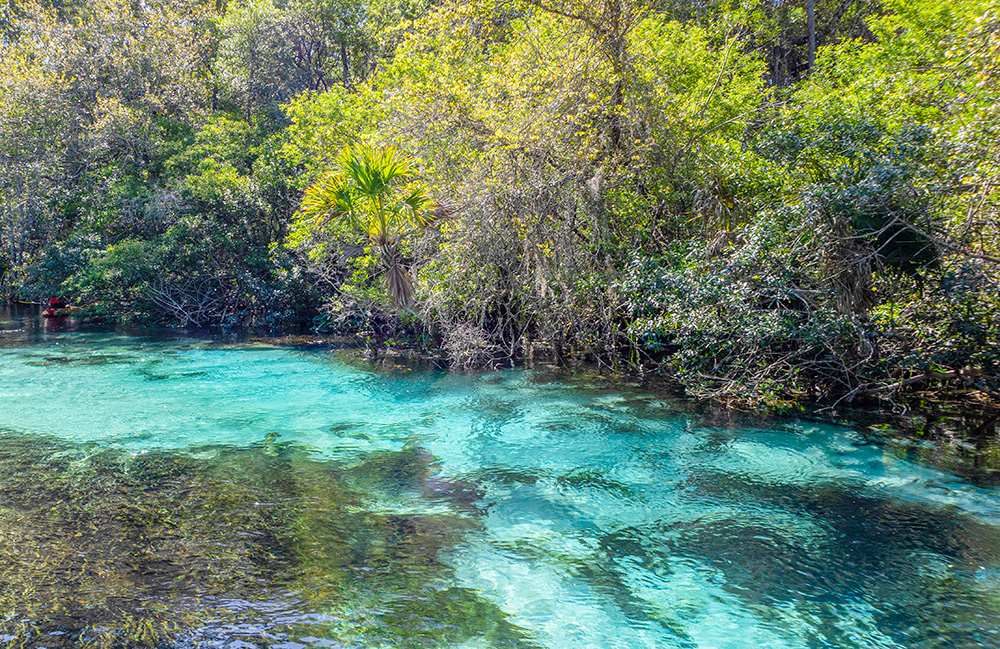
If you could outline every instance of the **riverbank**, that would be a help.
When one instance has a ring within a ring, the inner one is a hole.
[[[945,377],[927,376],[922,382],[908,381],[889,390],[875,390],[853,398],[824,401],[789,398],[750,401],[690,395],[680,377],[671,374],[668,367],[649,365],[640,368],[623,361],[614,366],[596,362],[589,353],[565,353],[560,359],[552,348],[543,344],[524,344],[528,351],[513,358],[495,349],[484,351],[472,364],[468,355],[456,362],[442,347],[430,349],[426,344],[434,339],[425,335],[418,340],[406,335],[382,336],[380,345],[374,345],[371,334],[336,335],[324,334],[303,328],[282,332],[251,331],[241,327],[197,329],[112,325],[84,317],[48,322],[40,317],[41,305],[22,304],[7,307],[0,314],[5,321],[19,321],[24,328],[54,331],[69,330],[114,331],[168,338],[204,335],[221,342],[261,344],[330,351],[347,363],[374,370],[439,370],[473,374],[521,366],[555,378],[650,391],[689,404],[692,411],[702,412],[713,420],[738,423],[743,413],[751,417],[805,416],[818,420],[857,426],[872,430],[891,430],[911,439],[937,439],[947,443],[965,444],[968,437],[994,434],[1000,407],[998,393],[962,386],[971,376],[959,374]]]

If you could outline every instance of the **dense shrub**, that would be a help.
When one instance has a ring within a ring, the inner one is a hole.
[[[939,382],[989,395],[996,392],[1000,257],[1000,71],[995,62],[1000,26],[987,0],[947,3],[924,0],[857,3],[816,0],[813,40],[802,9],[787,4],[607,2],[603,0],[283,3],[133,5],[117,0],[85,1],[68,15],[55,5],[22,2],[4,25],[0,123],[0,285],[23,298],[70,292],[106,318],[185,324],[281,324],[309,319],[325,332],[357,336],[374,353],[409,336],[421,346],[439,345],[458,367],[490,366],[534,358],[595,361],[604,369],[674,374],[694,394],[758,403],[886,397]],[[408,167],[393,186],[344,161],[358,150],[397,151]],[[402,200],[418,188],[425,203],[410,211]]]

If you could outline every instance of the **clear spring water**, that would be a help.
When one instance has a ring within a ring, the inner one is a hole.
[[[1000,647],[1000,490],[986,482],[976,486],[872,443],[848,429],[802,422],[755,428],[710,427],[655,396],[545,378],[525,370],[464,376],[430,371],[370,372],[323,352],[276,346],[33,329],[35,320],[8,318],[0,327],[0,640],[14,646],[104,646],[249,647],[660,648],[742,649]]]

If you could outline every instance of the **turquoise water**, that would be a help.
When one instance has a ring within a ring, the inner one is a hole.
[[[966,481],[874,443],[849,429],[806,422],[743,428],[713,427],[656,395],[565,381],[517,370],[468,376],[429,371],[371,371],[326,352],[262,344],[36,329],[33,318],[6,318],[0,329],[0,640],[50,647],[119,642],[121,646],[231,647],[690,648],[742,649],[1000,647],[1000,491],[990,480]]]

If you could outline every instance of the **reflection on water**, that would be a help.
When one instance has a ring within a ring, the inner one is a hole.
[[[986,458],[948,464],[921,445],[873,444],[849,429],[799,422],[742,428],[711,426],[655,396],[576,384],[517,370],[471,377],[419,371],[373,372],[343,364],[334,355],[256,344],[42,329],[30,318],[0,321],[0,638],[11,647],[198,647],[709,648],[1000,647],[1000,502],[990,459],[996,441],[981,443]]]

